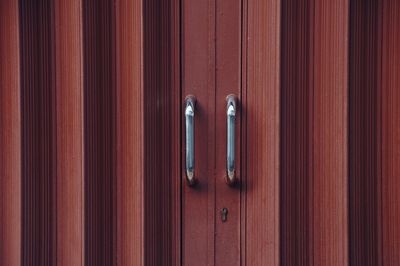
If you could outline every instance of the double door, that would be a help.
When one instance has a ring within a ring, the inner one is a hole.
[[[338,1],[213,0],[207,1],[181,1],[181,155],[182,196],[181,201],[181,257],[183,265],[392,265],[399,264],[398,250],[400,201],[395,192],[399,188],[396,146],[399,142],[394,133],[399,126],[397,104],[400,100],[398,92],[398,69],[393,60],[398,57],[399,20],[395,19],[400,7],[395,1],[370,2],[342,0]],[[185,111],[195,97],[193,124]],[[235,99],[235,123],[229,117],[230,99]],[[235,183],[229,182],[234,175]]]
[[[182,6],[182,104],[183,121],[182,126],[183,145],[182,150],[183,187],[182,196],[182,243],[183,265],[240,265],[241,251],[241,174],[242,120],[241,116],[242,84],[242,0],[232,1],[183,1]]]
[[[400,2],[396,0],[368,1],[354,0],[141,0],[1,0],[0,9],[0,265],[335,265],[400,265],[400,89]]]

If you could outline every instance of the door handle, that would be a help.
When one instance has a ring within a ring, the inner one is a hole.
[[[188,95],[185,100],[185,111],[186,133],[186,178],[189,186],[193,186],[196,182],[196,179],[194,173],[195,160],[194,157],[194,120],[195,110],[196,98],[192,95]]]
[[[227,172],[226,181],[229,185],[233,185],[236,183],[235,168],[235,126],[236,104],[236,96],[231,94],[227,96],[226,101],[227,99]]]

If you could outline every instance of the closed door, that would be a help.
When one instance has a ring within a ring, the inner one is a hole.
[[[231,95],[235,106],[233,128],[234,135],[233,140],[235,163],[234,178],[240,177],[241,149],[241,128],[240,103],[242,90],[241,77],[241,47],[242,33],[241,18],[242,8],[241,1],[184,1],[182,8],[182,95],[181,101],[184,105],[183,113],[187,108],[185,98],[190,95],[195,96],[194,115],[194,157],[190,159],[194,162],[193,177],[188,177],[188,163],[185,159],[189,143],[182,146],[182,190],[182,264],[187,265],[240,265],[240,229],[241,211],[240,204],[241,188],[240,183],[227,185],[227,97]],[[185,119],[182,124],[182,135],[187,141],[190,136],[184,132],[188,125]],[[191,178],[196,179],[195,184],[189,187]]]
[[[400,265],[400,152],[400,79],[400,2],[395,0],[371,1],[349,0],[73,0],[1,0],[0,6],[0,265]]]

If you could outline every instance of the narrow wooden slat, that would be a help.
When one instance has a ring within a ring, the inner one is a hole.
[[[348,75],[347,71],[348,59],[348,20],[349,4],[348,0],[338,1],[282,1],[282,56],[281,79],[282,84],[281,105],[282,110],[281,141],[282,148],[281,163],[281,264],[286,265],[314,264],[319,265],[346,265],[348,261],[348,212],[347,161],[348,143],[347,139],[348,117],[347,107],[348,97]]]
[[[20,88],[19,28],[18,13],[18,1],[8,0],[6,1],[0,1],[0,107],[0,265],[21,265],[21,141]]]
[[[114,223],[113,214],[114,198],[113,191],[115,179],[114,156],[113,152],[115,143],[114,115],[115,101],[115,76],[113,51],[114,25],[113,26],[114,2],[107,0],[101,1],[84,1],[83,6],[83,27],[84,45],[83,49],[84,73],[84,142],[85,206],[85,265],[111,265],[113,261],[113,237]]]
[[[170,174],[169,178],[171,192],[170,196],[171,198],[169,214],[170,220],[170,242],[171,247],[170,260],[170,265],[180,266],[182,257],[182,235],[181,194],[182,182],[181,173],[181,148],[182,144],[181,127],[182,110],[181,91],[181,4],[181,0],[172,0],[169,12],[170,12],[169,24],[171,37],[170,42],[170,61],[165,63],[164,67],[170,74],[170,90],[167,86],[166,90],[169,93],[170,101],[165,104],[167,108],[169,104],[170,112],[168,115],[171,119],[169,123],[170,135],[170,139],[166,139],[164,143],[171,143],[165,149],[169,151],[166,154],[170,160],[169,169]]]
[[[380,88],[382,91],[382,149],[381,153],[382,157],[382,183],[381,187],[382,203],[382,265],[400,265],[400,161],[400,63],[400,2],[395,0],[383,0],[382,59],[382,74]]]
[[[243,84],[242,103],[244,146],[245,152],[243,157],[243,199],[244,209],[242,213],[242,229],[245,233],[245,250],[242,254],[245,260],[246,265],[279,265],[279,259],[279,144],[280,94],[279,90],[280,82],[279,78],[280,58],[280,34],[281,6],[280,1],[274,0],[263,1],[257,0],[248,0],[244,8],[247,12],[244,23],[245,27],[243,39],[247,48],[243,54],[245,74]]]
[[[176,14],[179,7],[176,1],[165,1],[152,0],[143,2],[143,74],[142,102],[143,128],[143,152],[144,174],[143,178],[144,192],[144,232],[145,236],[144,245],[145,265],[170,265],[178,258],[173,258],[173,251],[180,248],[173,243],[173,229],[180,220],[173,220],[174,213],[181,211],[176,208],[176,195],[172,195],[173,189],[179,189],[180,158],[178,160],[180,140],[179,136],[180,106],[179,82],[174,75],[179,74],[179,62],[173,56],[173,52],[177,48],[173,45],[179,45],[179,38],[176,27],[173,23],[172,11]]]
[[[116,180],[114,180],[115,202],[116,209],[114,245],[115,255],[114,265],[144,265],[144,243],[145,237],[144,226],[144,160],[143,156],[144,150],[144,125],[143,102],[144,98],[143,85],[143,41],[142,37],[143,31],[142,1],[122,1],[116,1],[115,29],[116,33],[116,82],[116,139],[115,154]]]
[[[215,106],[216,86],[215,73],[216,69],[215,42],[215,34],[216,0],[207,0],[205,1],[182,1],[182,33],[182,79],[181,118],[184,118],[184,100],[187,95],[192,95],[196,97],[194,146],[195,156],[195,175],[198,181],[195,187],[189,187],[186,181],[185,164],[185,154],[184,145],[182,145],[182,166],[181,170],[182,186],[182,265],[211,265],[215,264],[215,218],[216,213],[215,206],[215,133]],[[185,141],[185,124],[182,122],[182,140]]]
[[[142,50],[143,56],[142,112],[143,120],[143,151],[144,173],[143,177],[144,193],[144,243],[144,265],[174,265],[180,263],[179,251],[181,221],[180,216],[180,152],[181,142],[180,135],[181,103],[180,97],[179,32],[179,1],[173,0],[168,1],[151,0],[143,2],[143,46]]]
[[[56,201],[56,118],[54,80],[54,48],[52,40],[54,36],[53,11],[52,2],[43,0],[38,2],[26,1],[21,1],[19,8],[20,42],[21,46],[20,53],[21,61],[21,133],[22,145],[21,149],[22,155],[22,182],[21,186],[22,192],[22,264],[47,265],[56,263]]]
[[[310,265],[312,261],[312,231],[313,227],[312,188],[313,159],[312,155],[313,147],[313,94],[313,36],[314,2],[306,0],[296,1],[288,0],[282,2],[282,17],[281,76],[281,179],[280,186],[281,196],[280,209],[281,261],[282,265]]]
[[[215,192],[216,196],[215,209],[216,214],[215,227],[215,265],[240,265],[240,257],[241,253],[240,244],[240,230],[241,210],[240,205],[241,179],[242,175],[241,168],[241,107],[242,103],[241,90],[241,69],[242,13],[242,4],[240,0],[225,0],[216,2],[216,36],[215,40],[216,50],[216,56],[215,117],[215,170],[214,174],[215,182]],[[227,106],[226,97],[233,93],[237,98],[237,110],[235,116],[235,175],[239,182],[233,186],[228,186],[226,182],[227,172],[226,164],[227,156]],[[221,216],[221,212],[224,207],[228,210],[227,222],[222,221]]]
[[[349,193],[350,237],[350,256],[352,265],[382,265],[382,247],[381,200],[381,132],[380,128],[382,116],[381,107],[382,92],[379,84],[381,75],[382,39],[382,2],[376,1],[351,1],[350,28],[350,66],[349,70],[350,80],[350,98],[349,141],[350,147],[349,151],[350,175]]]
[[[56,189],[57,215],[56,222],[57,244],[56,249],[57,265],[83,265],[84,261],[84,198],[83,191],[84,187],[83,162],[83,68],[82,47],[83,43],[82,36],[82,2],[78,0],[69,1],[65,0],[56,0],[54,8],[55,31],[54,35],[55,55],[55,77],[56,111],[57,127],[56,125],[57,151],[57,182]]]
[[[312,224],[312,261],[313,265],[347,265],[349,260],[348,253],[348,145],[348,50],[349,0],[327,1],[315,1],[314,16],[314,28],[313,60],[309,66],[312,70],[313,84],[311,88],[313,92],[313,107],[308,110],[312,113],[313,124],[312,135],[313,148],[312,152],[313,166],[312,173],[313,177],[311,190],[312,196],[312,205],[307,207],[313,209]]]

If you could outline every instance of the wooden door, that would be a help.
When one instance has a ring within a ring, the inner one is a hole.
[[[193,95],[196,99],[194,119],[196,124],[194,129],[195,137],[194,144],[195,154],[195,174],[196,184],[189,187],[186,181],[185,160],[182,161],[182,187],[183,191],[182,200],[182,264],[187,265],[240,265],[240,185],[229,187],[225,181],[227,173],[226,165],[227,95],[234,95],[240,102],[241,94],[241,1],[236,0],[218,1],[186,1],[182,3],[182,89],[181,102],[184,103],[186,96]],[[240,166],[240,133],[241,126],[240,112],[236,112],[235,127],[236,138],[235,148],[236,158],[235,165]],[[228,211],[227,219],[224,223],[221,218],[221,213],[224,208]],[[240,167],[235,167],[235,176],[241,176]],[[182,135],[185,139],[185,124],[182,123]],[[183,156],[186,148],[183,144]]]
[[[372,1],[352,0],[145,0],[2,0],[0,4],[0,265],[400,265],[400,136],[400,2],[395,0]],[[186,145],[185,100],[188,95],[196,96],[194,112],[194,172],[197,183],[190,187],[186,180]],[[227,95],[236,95],[235,144],[235,185],[227,185]]]

